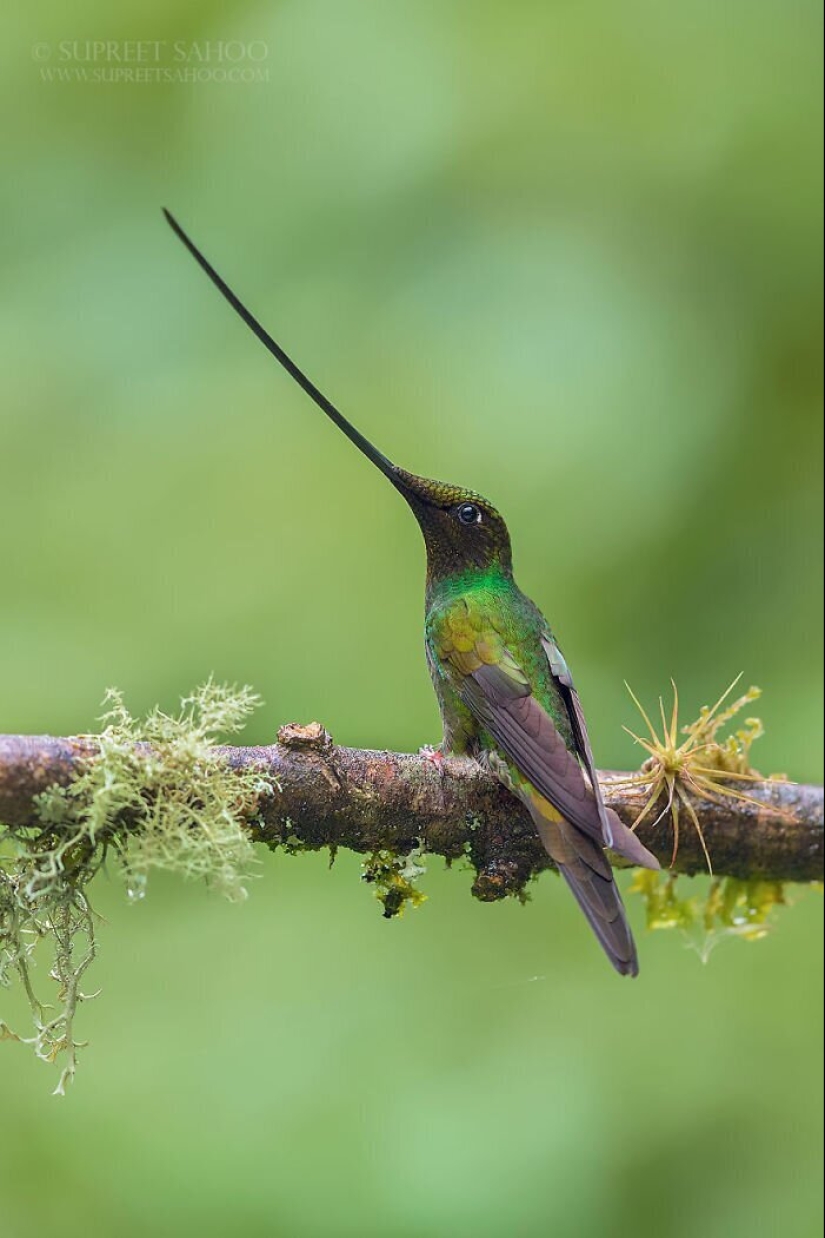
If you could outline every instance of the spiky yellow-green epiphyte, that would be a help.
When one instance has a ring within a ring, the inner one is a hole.
[[[699,838],[709,873],[713,873],[712,860],[693,801],[696,796],[715,800],[733,798],[761,808],[761,803],[730,783],[762,781],[762,776],[750,768],[750,747],[764,733],[761,720],[746,718],[745,726],[721,741],[718,733],[746,706],[759,698],[761,691],[754,686],[723,710],[722,706],[741,679],[741,673],[729,686],[712,707],[703,706],[696,721],[680,728],[678,719],[679,701],[676,685],[672,682],[673,700],[670,721],[666,718],[663,700],[658,699],[663,731],[659,734],[632,689],[628,690],[648,730],[648,737],[640,737],[626,727],[628,734],[649,754],[638,775],[617,781],[615,785],[645,787],[647,798],[633,825],[634,830],[649,816],[661,797],[665,797],[666,803],[656,822],[669,812],[673,831],[672,867],[679,849],[681,809],[685,810]]]

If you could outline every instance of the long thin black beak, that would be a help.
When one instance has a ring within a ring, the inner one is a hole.
[[[358,431],[298,367],[236,296],[189,237],[169,211],[163,208],[163,213],[170,226],[214,284],[245,323],[304,391],[374,465],[404,494],[406,489],[396,466]]]

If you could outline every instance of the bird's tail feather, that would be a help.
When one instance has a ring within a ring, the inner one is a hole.
[[[590,869],[584,861],[576,860],[570,865],[559,865],[559,871],[566,880],[599,941],[613,966],[620,974],[634,976],[638,974],[638,959],[635,945],[618,889],[612,877],[606,878]]]
[[[601,846],[590,837],[558,817],[550,820],[533,805],[532,811],[533,818],[545,848],[566,880],[611,963],[620,974],[634,976],[638,974],[638,960],[635,946],[619,891],[609,862]]]

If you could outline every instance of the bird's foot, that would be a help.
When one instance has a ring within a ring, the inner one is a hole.
[[[441,771],[443,768],[445,757],[440,748],[429,745],[425,745],[419,748],[419,755],[432,764]]]

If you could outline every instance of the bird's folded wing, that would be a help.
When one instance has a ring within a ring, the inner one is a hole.
[[[625,825],[613,810],[605,805],[596,769],[581,703],[565,660],[551,634],[545,631],[542,642],[550,668],[568,712],[579,757],[583,763],[598,809],[602,824],[604,844],[634,863],[652,869],[660,868],[658,860],[642,843],[636,834]]]
[[[533,695],[527,678],[508,650],[502,649],[496,661],[470,667],[464,661],[464,674],[457,689],[466,705],[520,772],[565,820],[603,846],[610,847],[633,863],[655,869],[659,867],[658,860],[603,802],[578,696],[571,689],[571,724],[579,753],[587,764],[587,778],[577,755],[568,748],[564,738],[550,715]]]
[[[579,756],[583,763],[596,799],[602,824],[605,846],[614,846],[613,825],[605,805],[597,775],[591,746],[581,703],[568,666],[554,639],[549,632],[542,637],[542,645],[547,656],[550,668],[568,711]]]
[[[565,819],[603,845],[607,845],[599,804],[576,757],[568,748],[553,720],[532,693],[528,681],[507,651],[496,664],[483,664],[462,678],[459,691],[467,706],[521,773],[553,806]]]

